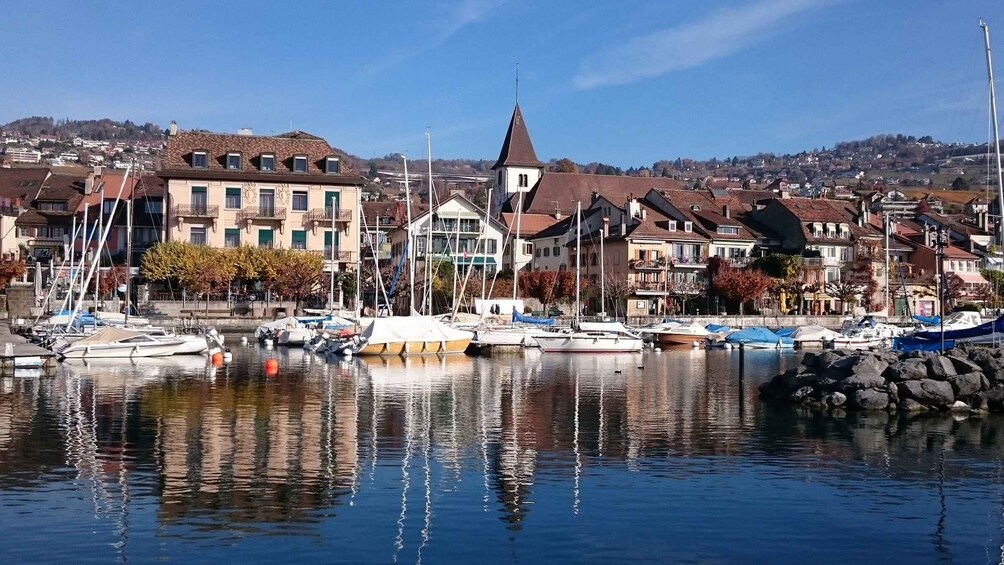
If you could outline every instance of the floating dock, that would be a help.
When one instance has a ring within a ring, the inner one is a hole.
[[[17,369],[48,369],[54,367],[56,363],[55,353],[39,346],[28,342],[26,338],[12,333],[8,321],[0,321],[0,371],[6,374],[12,373]]]

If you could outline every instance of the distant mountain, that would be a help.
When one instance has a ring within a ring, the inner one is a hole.
[[[120,122],[106,118],[95,120],[83,120],[57,119],[41,116],[31,116],[0,125],[0,130],[12,134],[20,134],[36,137],[42,135],[54,135],[63,140],[69,140],[75,137],[99,141],[160,142],[164,140],[164,133],[158,125],[150,123],[139,125],[129,120]]]

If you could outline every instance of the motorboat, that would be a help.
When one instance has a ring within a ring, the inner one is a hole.
[[[314,329],[301,326],[295,326],[281,329],[277,331],[275,340],[278,345],[289,346],[303,346],[310,341],[317,334]]]
[[[543,352],[591,353],[640,352],[643,348],[643,341],[640,335],[630,330],[619,322],[580,322],[576,327],[569,331],[563,332],[550,332],[546,335],[540,335],[535,338]]]
[[[342,353],[348,352],[355,355],[416,355],[464,353],[475,335],[471,332],[455,329],[429,316],[402,316],[396,317],[374,318],[359,335],[349,340],[337,350]]]
[[[710,323],[705,326],[705,329],[709,332],[705,337],[705,346],[711,348],[723,348],[728,344],[726,340],[728,336],[736,330],[728,326]]]
[[[159,327],[151,327],[147,328],[131,328],[162,341],[180,341],[181,343],[176,350],[174,354],[188,354],[193,355],[206,353],[209,348],[209,343],[204,335],[196,335],[176,334]]]
[[[664,345],[692,345],[696,343],[703,344],[710,333],[705,327],[697,323],[688,323],[677,321],[669,321],[652,327],[642,331],[641,333],[651,335],[652,341]]]
[[[861,319],[846,322],[840,331],[840,335],[834,338],[832,342],[834,349],[866,349],[891,346],[893,340],[903,334],[903,329],[887,323],[881,322],[875,316],[866,316]]]
[[[914,332],[931,332],[950,331],[970,329],[981,325],[983,322],[981,315],[977,312],[965,311],[958,311],[950,314],[942,320],[931,320],[932,323],[922,325],[921,327]]]
[[[792,338],[781,336],[764,327],[753,326],[733,332],[726,339],[726,343],[736,346],[749,349],[785,349],[794,347],[794,342]]]
[[[796,348],[823,348],[841,335],[837,332],[818,325],[808,325],[797,328],[790,336],[794,342]]]
[[[475,335],[471,346],[478,348],[495,348],[499,347],[508,348],[533,348],[540,347],[536,339],[540,335],[546,336],[555,332],[547,328],[554,328],[557,320],[550,318],[538,318],[521,314],[515,308],[512,312],[512,326],[481,326],[474,331]]]
[[[150,357],[172,355],[176,353],[184,343],[181,339],[158,338],[141,331],[115,327],[107,327],[97,331],[90,335],[73,343],[59,342],[53,349],[56,354],[62,358],[81,358],[85,359],[98,358]]]
[[[961,343],[1001,346],[1004,342],[1004,315],[993,321],[984,323],[974,327],[964,329],[940,331],[931,331],[917,332],[909,336],[896,339],[893,345],[897,350],[907,350],[918,349],[931,350],[940,349],[943,340],[947,349]]]

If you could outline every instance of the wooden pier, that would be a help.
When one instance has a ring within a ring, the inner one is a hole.
[[[2,320],[0,324],[0,371],[6,374],[14,373],[16,369],[40,369],[44,370],[53,368],[56,364],[56,357],[53,352],[34,344],[28,342],[26,338],[11,332],[9,321]]]

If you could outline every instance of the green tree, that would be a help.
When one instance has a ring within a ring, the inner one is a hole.
[[[952,190],[969,190],[969,182],[963,177],[960,176],[955,178],[951,184]]]

